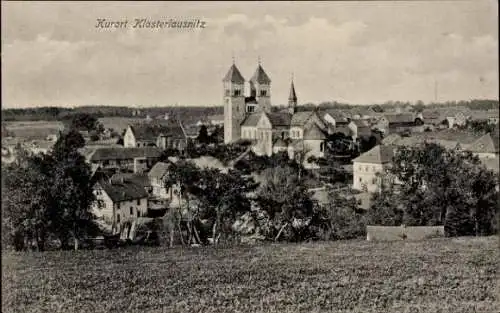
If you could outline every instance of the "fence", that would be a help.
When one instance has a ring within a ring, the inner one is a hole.
[[[421,240],[432,238],[445,237],[444,226],[407,226],[409,227],[401,226],[367,226],[366,233],[367,231],[367,241],[387,241],[410,240],[412,241]]]

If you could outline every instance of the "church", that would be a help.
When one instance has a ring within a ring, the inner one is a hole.
[[[282,111],[274,112],[271,108],[271,81],[259,61],[256,71],[249,81],[249,95],[245,95],[245,80],[233,61],[233,63],[223,80],[224,92],[224,142],[228,144],[243,140],[250,140],[252,144],[252,150],[258,155],[270,155],[282,151],[287,152],[290,158],[297,158],[301,153],[306,161],[309,156],[324,157],[325,143],[327,135],[327,126],[316,112],[312,111],[297,112],[297,106],[298,100],[292,78],[288,102],[288,108]]]

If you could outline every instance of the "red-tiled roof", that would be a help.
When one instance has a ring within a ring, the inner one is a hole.
[[[265,113],[269,119],[270,122],[273,127],[280,126],[288,126],[291,124],[291,120],[292,118],[291,114],[282,112],[284,113]]]
[[[162,150],[158,148],[154,147],[135,147],[131,148],[119,147],[105,147],[101,148],[97,148],[92,152],[88,153],[88,158],[92,161],[114,160],[118,160],[133,159],[138,157],[155,158],[161,157]]]
[[[175,139],[185,139],[185,134],[179,122],[171,121],[162,121],[156,120],[148,123],[142,123],[138,124],[130,125],[136,139],[137,140],[152,141],[156,141],[157,137],[161,135],[169,136]]]
[[[160,179],[164,177],[168,172],[168,171],[171,166],[171,164],[169,163],[161,162],[157,162],[151,169],[148,174],[148,177],[151,178]]]
[[[484,135],[477,140],[473,143],[472,144],[468,145],[466,149],[473,152],[482,153],[498,153],[499,151],[499,139],[498,137],[493,135],[493,136],[489,133]]]
[[[322,140],[326,139],[326,135],[325,134],[319,127],[316,123],[310,123],[306,129],[304,131],[303,139],[306,140]]]
[[[141,199],[147,198],[148,194],[143,186],[139,183],[133,179],[128,179],[124,177],[119,177],[114,175],[110,180],[102,180],[98,183],[114,203],[119,202]]]
[[[261,113],[253,113],[251,114],[250,114],[245,118],[241,124],[241,126],[256,127],[260,119],[261,115]]]
[[[372,163],[383,164],[388,163],[392,161],[393,153],[393,148],[386,146],[382,145],[378,145],[372,149],[362,154],[358,157],[353,160],[353,162],[366,163]]]
[[[304,126],[312,117],[312,116],[317,113],[313,111],[305,111],[301,112],[298,112],[294,113],[291,117],[291,123],[290,121],[291,126]]]

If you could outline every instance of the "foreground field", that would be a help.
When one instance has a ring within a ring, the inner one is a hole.
[[[418,242],[373,243],[362,241],[293,245],[275,245],[218,249],[206,248],[197,249],[137,248],[114,250],[18,254],[6,253],[2,256],[3,275],[2,280],[2,312],[317,312],[497,312],[500,303],[495,302],[498,258],[498,241],[495,237],[474,239],[440,239]]]

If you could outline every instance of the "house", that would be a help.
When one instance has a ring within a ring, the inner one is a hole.
[[[415,126],[419,126],[424,124],[423,117],[422,115],[416,115],[413,113],[398,113],[396,114],[385,114],[379,118],[375,126],[378,129],[387,134],[395,132],[401,132],[411,130],[411,128]]]
[[[357,107],[350,110],[350,117],[351,119],[364,120],[370,120],[377,117],[381,116],[383,113],[377,112],[370,106],[366,107]]]
[[[197,139],[200,131],[200,127],[202,127],[196,124],[195,125],[191,125],[187,126],[184,127],[184,131],[186,136],[189,140],[193,140]],[[207,128],[207,132],[208,134],[208,130]]]
[[[213,115],[207,116],[207,120],[209,121],[210,125],[214,125],[213,126],[217,125],[221,126],[224,125],[224,116],[223,114],[219,114],[217,115]]]
[[[491,133],[487,133],[469,145],[468,145],[463,149],[471,152],[476,155],[481,159],[493,159],[498,157],[499,151],[499,139],[497,135]]]
[[[468,120],[471,118],[472,114],[471,110],[466,107],[457,107],[449,109],[444,113],[449,129],[458,126],[464,126],[466,125]]]
[[[123,225],[141,217],[147,216],[148,210],[148,194],[144,187],[139,183],[132,179],[118,175],[107,179],[103,179],[94,184],[93,190],[95,196],[95,200],[91,208],[98,220],[110,226],[113,233],[120,233]]]
[[[499,122],[499,114],[500,114],[499,110],[476,110],[471,112],[471,115],[470,119],[472,120],[479,121],[487,121],[488,123],[497,125]]]
[[[381,183],[381,177],[378,175],[385,173],[389,166],[391,166],[393,154],[393,148],[388,146],[378,145],[353,160],[353,189],[370,192],[375,192],[378,190]]]
[[[152,167],[159,159],[162,153],[161,149],[154,147],[140,147],[136,148],[114,147],[101,147],[91,150],[87,150],[83,152],[86,158],[89,163],[101,166],[104,169],[113,169],[121,171],[127,171],[137,173],[143,172]]]
[[[352,137],[354,141],[358,140],[360,137],[365,136],[370,136],[372,133],[371,125],[368,121],[360,119],[354,119],[350,121],[351,122],[347,125],[348,131],[349,129],[349,134],[345,134]]]
[[[175,149],[184,150],[187,144],[187,137],[181,123],[176,121],[169,120],[165,121],[154,120],[149,122],[134,124],[128,126],[125,132],[123,141],[124,143],[124,147],[144,147],[151,146],[163,149]]]
[[[174,188],[170,188],[166,186],[166,181],[168,178],[169,170],[171,166],[171,163],[157,162],[151,169],[147,175],[152,188],[151,195],[156,198],[166,199],[171,200],[174,194],[173,195]]]
[[[333,127],[333,132],[335,132],[335,128],[337,127],[346,126],[349,124],[350,120],[350,116],[344,112],[340,110],[334,109],[329,109],[331,110],[326,110],[321,112],[322,118],[325,123],[325,124],[330,125]]]

